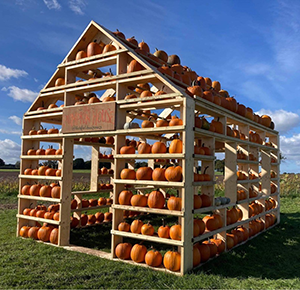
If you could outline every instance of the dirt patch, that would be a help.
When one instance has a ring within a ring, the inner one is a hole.
[[[0,204],[0,210],[15,209],[19,208],[18,207],[18,204],[16,203],[14,204]]]

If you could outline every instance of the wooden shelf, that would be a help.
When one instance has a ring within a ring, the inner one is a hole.
[[[62,118],[62,114],[63,108],[61,107],[56,107],[58,108],[46,109],[46,108],[43,110],[35,110],[28,112],[25,113],[24,116],[25,119],[29,119],[37,117],[41,118],[45,118],[53,116],[61,116]]]
[[[114,161],[114,159],[99,159],[99,162],[106,163],[113,163]]]
[[[193,210],[193,214],[198,214],[212,212],[216,210],[222,209],[225,208],[231,207],[236,205],[236,203],[230,203],[228,204],[217,206],[201,207],[203,208],[195,209]]]
[[[248,180],[250,179],[244,180],[237,180],[237,183],[240,184],[255,183],[261,182],[260,181],[260,179],[258,178],[256,179]]]
[[[114,145],[110,144],[106,144],[93,142],[86,142],[78,141],[74,141],[74,144],[78,145],[87,146],[97,146],[105,148],[114,148]],[[87,136],[86,134],[85,136]],[[78,134],[77,135],[78,137]]]
[[[215,156],[207,155],[193,154],[195,160],[211,161],[213,161],[217,158]]]
[[[278,151],[278,149],[263,145],[247,141],[248,140],[242,140],[237,138],[226,136],[228,135],[220,134],[215,132],[211,132],[211,131],[198,128],[195,127],[194,129],[195,131],[195,135],[199,136],[214,137],[217,141],[226,142],[233,142],[238,144],[236,145],[247,145],[258,148],[268,151]]]
[[[167,153],[163,154],[116,154],[114,157],[117,159],[183,159],[185,158],[185,154],[174,154]]]
[[[156,187],[156,188],[163,187],[184,187],[184,183],[182,182],[174,182],[162,181],[144,180],[138,180],[120,179],[114,179],[113,183],[114,182],[116,184],[121,184],[140,185],[152,185]]]
[[[158,237],[157,234],[155,233],[156,235],[150,236],[128,232],[121,231],[115,230],[111,230],[111,234],[118,235],[116,236],[121,236],[131,238],[143,240],[153,242],[171,245],[176,246],[183,246],[183,242],[181,241],[163,238]]]
[[[259,161],[246,160],[238,159],[237,160],[238,165],[239,163],[248,164],[259,164]]]
[[[128,51],[125,49],[119,49],[114,51],[113,51],[102,54],[98,54],[93,56],[83,58],[79,60],[75,60],[59,64],[57,67],[59,68],[63,68],[76,65],[80,65],[80,64],[93,62],[93,61],[105,58],[112,56],[116,54],[118,54]]]
[[[63,155],[21,155],[20,158],[26,160],[59,160],[63,159]]]
[[[196,110],[202,112],[201,109],[205,109],[213,115],[217,115],[226,116],[227,118],[227,122],[232,123],[237,123],[235,124],[240,125],[248,124],[250,125],[250,129],[256,131],[266,131],[269,133],[267,137],[271,136],[278,135],[278,131],[268,128],[249,119],[235,113],[227,109],[217,105],[202,98],[195,96],[194,95],[195,100]]]
[[[217,183],[215,182],[217,181],[202,181],[200,182],[194,182],[192,183],[194,187],[195,186],[211,186]]]
[[[153,96],[144,98],[137,97],[132,99],[122,100],[118,100],[117,103],[118,104],[120,109],[128,110],[131,109],[138,109],[146,107],[163,108],[167,107],[169,105],[181,104],[183,101],[183,96],[177,93],[171,93],[169,94],[165,94],[157,96]],[[162,101],[164,102],[159,102]]]
[[[42,223],[48,223],[56,225],[60,225],[60,221],[58,221],[50,219],[39,218],[31,216],[29,216],[21,214],[17,214],[16,217],[22,219],[28,220],[35,221]]]
[[[41,135],[23,135],[21,138],[24,140],[36,140],[44,142],[46,141],[48,142],[52,142],[61,143],[63,136],[63,134],[45,134]]]
[[[185,126],[167,126],[165,127],[145,128],[127,129],[128,130],[122,129],[118,129],[116,132],[116,134],[120,135],[137,136],[139,137],[140,136],[148,135],[151,140],[151,134],[160,134],[175,133],[182,132],[185,130]]]
[[[110,205],[105,205],[101,206],[87,207],[81,208],[71,209],[71,212],[83,212],[87,211],[100,209],[104,208],[108,208],[112,206]]]
[[[166,209],[158,209],[146,207],[136,207],[132,206],[122,205],[114,204],[116,205],[112,205],[112,208],[115,209],[127,210],[134,211],[150,213],[156,214],[167,215],[180,216],[184,216],[184,213],[181,211],[173,211]]]
[[[62,200],[58,198],[46,197],[35,196],[27,195],[23,195],[19,194],[17,197],[20,199],[24,199],[40,201],[44,201],[56,203],[60,203],[61,201]]]
[[[53,176],[49,176],[33,175],[25,175],[21,174],[17,177],[24,179],[42,180],[49,180],[62,181],[62,177]]]
[[[70,193],[73,195],[77,195],[84,194],[82,195],[89,194],[95,194],[102,193],[111,192],[114,190],[112,189],[104,189],[106,190],[90,191],[75,191]]]

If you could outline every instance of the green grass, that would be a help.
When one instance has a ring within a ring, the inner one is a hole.
[[[300,273],[297,268],[300,261],[300,215],[299,211],[300,203],[298,177],[292,176],[283,176],[281,182],[281,224],[228,253],[223,254],[200,268],[181,277],[119,262],[115,262],[88,255],[69,251],[30,240],[15,237],[17,210],[2,210],[1,204],[17,204],[18,183],[7,180],[0,182],[0,217],[1,221],[0,234],[0,289],[15,288],[88,288],[139,289],[177,289],[181,288],[192,289],[202,288],[251,289],[300,289]],[[110,252],[110,232],[111,224],[81,229],[71,230],[71,243]],[[142,215],[141,219],[146,223],[151,217],[151,223],[157,228],[161,222],[161,215]],[[88,184],[80,182],[75,184],[76,190],[83,190],[88,188]],[[222,185],[216,185],[216,195],[221,194],[224,189]],[[173,217],[166,217],[166,223],[173,223]],[[168,246],[158,248],[163,252],[167,250]],[[89,194],[86,198],[98,197]],[[144,244],[149,247],[149,243]]]
[[[18,172],[21,170],[19,169],[0,169],[0,172]]]
[[[98,288],[131,289],[135,288],[142,289],[173,289],[184,288],[189,289],[206,288],[259,289],[300,288],[298,265],[300,261],[300,238],[299,234],[300,226],[300,197],[283,197],[281,209],[281,224],[230,252],[222,255],[218,258],[208,263],[198,270],[181,277],[119,262],[115,262],[75,252],[70,252],[63,249],[46,245],[27,239],[15,238],[16,225],[15,210],[0,210],[1,225],[0,230],[0,288]],[[88,232],[95,237],[93,247],[99,242],[98,237],[106,233],[103,239],[109,239],[109,229],[94,227],[91,231],[83,230],[72,231],[72,238],[83,239]],[[109,248],[110,242],[105,245]]]

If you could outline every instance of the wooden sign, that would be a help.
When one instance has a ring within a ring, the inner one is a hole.
[[[115,124],[116,102],[108,102],[106,103],[100,103],[94,104],[65,107],[63,108],[62,129],[62,133],[70,133],[87,132],[102,131],[115,130]]]

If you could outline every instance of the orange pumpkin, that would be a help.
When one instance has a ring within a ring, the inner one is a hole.
[[[147,224],[143,224],[142,228],[141,229],[141,234],[144,235],[153,236],[154,232],[154,228],[150,223],[149,221]]]
[[[170,210],[174,210],[181,211],[182,207],[182,199],[179,197],[171,196],[168,201],[167,204],[167,208]]]
[[[131,169],[126,168],[122,169],[122,170],[120,174],[120,178],[123,179],[135,180],[136,176],[136,173],[134,169]]]
[[[174,240],[181,240],[181,225],[173,225],[170,229],[170,238]]]
[[[143,225],[143,222],[140,220],[135,220],[131,223],[130,227],[130,231],[133,233],[139,234],[141,233],[141,229]]]
[[[120,259],[126,260],[130,259],[130,254],[132,249],[132,245],[129,243],[121,243],[117,245],[115,249],[115,255]]]
[[[176,272],[180,270],[181,262],[181,256],[179,252],[173,251],[169,251],[164,255],[163,262],[163,263],[166,269]]]
[[[153,172],[152,168],[148,167],[141,167],[137,169],[136,174],[136,179],[139,180],[152,180],[152,172]]]
[[[165,199],[162,193],[158,190],[155,190],[151,192],[148,197],[148,206],[151,208],[157,208],[161,209],[164,208],[165,203]]]
[[[152,145],[151,152],[151,153],[156,154],[162,153],[166,153],[167,152],[167,148],[165,144],[162,142],[156,142]]]
[[[147,252],[147,248],[144,245],[136,244],[132,247],[130,254],[130,256],[133,261],[137,263],[141,263],[145,261],[145,256]]]
[[[170,144],[169,149],[169,153],[171,154],[182,153],[183,146],[182,141],[183,140],[178,139],[174,139]]]
[[[162,260],[163,260],[162,256],[160,252],[155,250],[151,250],[147,252],[145,256],[145,263],[150,266],[153,267],[158,267],[162,264]]]
[[[119,204],[124,205],[130,205],[130,201],[133,195],[133,193],[129,190],[124,190],[119,193],[119,197],[118,198]]]
[[[182,167],[180,166],[171,166],[166,169],[165,174],[166,179],[171,182],[178,182],[182,181]]]

